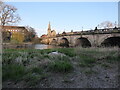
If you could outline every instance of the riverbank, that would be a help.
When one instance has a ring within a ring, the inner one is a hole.
[[[7,43],[2,43],[2,48],[5,49],[16,49],[20,48],[18,49],[25,48],[30,48],[28,49],[33,48],[33,45],[35,44],[31,43],[25,43],[19,44]]]
[[[117,88],[119,85],[119,81],[120,75],[118,72],[118,67],[120,60],[120,52],[119,48],[114,47],[116,48],[65,48],[47,49],[43,50],[27,49],[4,49],[3,52],[3,73],[2,77],[3,79],[3,88],[30,88],[34,87],[35,88]]]
[[[64,48],[59,46],[54,45],[50,45],[40,44],[26,43],[18,44],[6,43],[2,43],[3,50],[4,49],[32,49],[30,48],[35,49],[46,49],[59,48]]]

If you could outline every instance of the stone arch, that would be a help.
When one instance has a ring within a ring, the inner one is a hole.
[[[99,41],[97,42],[99,42],[98,45],[99,46],[101,46],[101,43],[106,39],[111,37],[111,35],[105,35],[101,36]]]
[[[61,46],[69,47],[69,42],[67,38],[64,37],[60,39],[59,44]]]
[[[53,38],[50,44],[53,45],[57,45],[57,40]]]
[[[112,37],[108,37],[103,40],[103,42],[101,42],[101,46],[109,47],[114,46],[119,46],[120,48],[120,36],[112,36],[114,37],[110,36]]]
[[[81,38],[77,38],[75,41],[75,46],[87,47],[91,47],[91,43],[90,42],[87,38],[83,37],[79,37]]]

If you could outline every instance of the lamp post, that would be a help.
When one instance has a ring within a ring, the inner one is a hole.
[[[83,32],[83,28],[82,26],[81,37],[82,37]]]

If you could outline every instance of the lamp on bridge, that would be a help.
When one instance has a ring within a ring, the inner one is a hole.
[[[98,30],[96,26],[95,28],[95,31]]]
[[[117,29],[117,22],[115,20],[115,28],[113,29]]]
[[[83,28],[82,26],[82,31],[80,32],[81,38],[83,33]]]
[[[83,32],[83,26],[82,28],[81,35]]]

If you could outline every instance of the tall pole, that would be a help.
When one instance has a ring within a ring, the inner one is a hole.
[[[0,89],[2,89],[2,26],[0,26]]]

